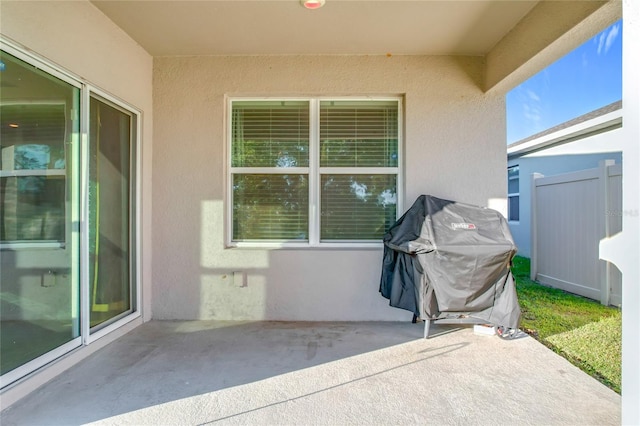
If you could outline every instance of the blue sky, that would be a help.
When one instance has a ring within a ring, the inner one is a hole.
[[[621,99],[622,95],[622,22],[621,19],[573,51],[510,91],[506,96],[507,112],[507,144],[513,143]]]

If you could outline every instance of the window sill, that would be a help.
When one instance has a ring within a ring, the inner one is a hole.
[[[52,241],[31,241],[29,242],[0,242],[0,250],[11,250],[15,251],[20,250],[49,249],[64,249],[66,245],[64,242]]]

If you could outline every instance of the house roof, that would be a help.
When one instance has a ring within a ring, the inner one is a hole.
[[[620,127],[622,123],[622,101],[617,101],[610,104],[538,133],[521,140],[508,146],[507,152],[509,158],[519,157],[526,154],[561,144],[571,142],[584,137],[612,129]]]

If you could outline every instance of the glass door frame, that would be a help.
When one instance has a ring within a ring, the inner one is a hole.
[[[93,85],[89,82],[67,70],[39,56],[23,46],[0,35],[0,46],[2,50],[15,57],[78,89],[80,93],[79,133],[72,133],[72,157],[77,171],[71,173],[71,184],[78,190],[74,197],[80,205],[71,212],[72,224],[72,268],[78,269],[76,294],[72,297],[79,301],[79,336],[0,376],[0,389],[4,389],[33,374],[49,364],[72,352],[90,344],[142,316],[142,302],[140,257],[141,231],[141,142],[142,112],[130,104]],[[129,232],[130,291],[132,298],[131,308],[95,331],[90,328],[89,236],[89,186],[89,100],[92,95],[111,104],[132,117],[131,133],[130,168],[132,183],[130,183],[129,206],[130,221]]]
[[[83,124],[82,180],[83,195],[82,208],[81,257],[82,306],[83,316],[86,320],[81,322],[83,342],[86,345],[121,327],[127,323],[141,316],[140,263],[139,248],[140,234],[140,192],[141,148],[141,112],[109,94],[93,86],[88,86],[82,95],[83,113]],[[131,140],[129,169],[131,178],[129,200],[129,248],[130,252],[129,259],[130,269],[129,273],[131,304],[130,309],[118,315],[105,323],[91,327],[90,322],[91,299],[90,284],[91,280],[89,264],[90,260],[89,226],[89,170],[90,154],[89,143],[90,101],[92,97],[130,116],[131,120],[130,132]]]

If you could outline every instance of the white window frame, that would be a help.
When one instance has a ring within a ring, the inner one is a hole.
[[[227,97],[225,128],[226,138],[225,151],[226,182],[225,189],[225,247],[231,248],[379,248],[383,245],[381,236],[380,241],[366,240],[354,240],[320,241],[320,175],[325,174],[358,174],[367,175],[391,174],[396,176],[396,219],[400,217],[404,209],[404,123],[403,112],[404,98],[400,96],[359,96],[325,96],[303,97],[270,96],[268,97]],[[396,167],[320,167],[319,113],[321,101],[396,101],[398,105],[398,163]],[[309,125],[310,129],[309,148],[309,166],[280,169],[273,167],[232,167],[232,104],[236,101],[309,101]],[[282,240],[233,241],[233,174],[254,174],[307,174],[309,184],[309,241]]]
[[[44,248],[42,249],[59,248],[63,248],[66,246],[66,237],[67,231],[65,226],[64,233],[65,237],[62,241],[54,240],[0,240],[0,250],[25,249]],[[64,178],[66,175],[66,170],[67,164],[64,169],[36,169],[0,170],[0,178],[14,177],[59,176]],[[30,101],[10,102],[6,102],[5,105],[66,105],[58,101],[42,100],[28,100]],[[79,89],[81,94],[82,88],[74,82],[51,73],[43,66],[42,70],[54,76],[68,84]],[[12,52],[3,47],[8,54]],[[13,56],[23,59],[14,54]],[[64,118],[68,120],[69,116]]]
[[[518,192],[512,192],[514,193],[509,192],[509,184],[507,187],[507,206],[508,210],[507,212],[508,218],[508,222],[515,223],[519,223],[520,213],[520,194],[519,189],[520,185],[518,183]],[[519,182],[520,176],[520,169],[518,164],[514,164],[516,165],[508,166],[507,172],[508,182],[517,179]],[[514,197],[518,197],[518,219],[511,219],[511,199]],[[514,168],[518,168],[518,176],[509,176],[509,170]]]

